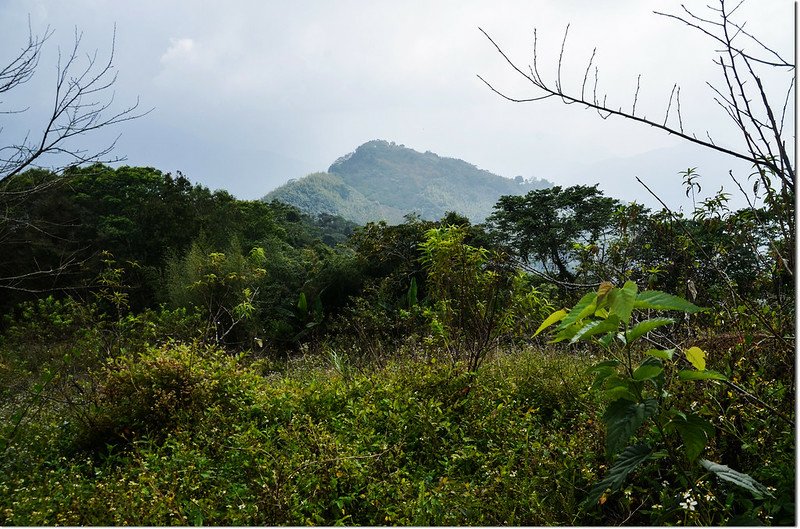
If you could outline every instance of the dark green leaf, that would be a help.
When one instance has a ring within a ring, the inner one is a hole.
[[[587,372],[591,372],[609,367],[616,367],[621,363],[617,360],[608,360],[606,361],[600,362],[591,367],[587,369]]]
[[[714,428],[711,423],[699,416],[693,414],[689,414],[682,417],[676,416],[673,420],[674,425],[683,440],[687,458],[691,461],[695,460],[702,452],[706,445],[708,437],[714,434]]]
[[[596,504],[606,489],[616,490],[620,488],[629,474],[633,470],[642,463],[650,458],[651,454],[650,448],[644,444],[638,444],[627,447],[619,456],[605,478],[600,482],[590,491],[588,496],[583,503],[584,506],[592,506]]]
[[[769,490],[763,485],[748,475],[734,470],[724,465],[718,464],[705,459],[700,459],[699,462],[701,466],[721,479],[727,481],[745,489],[751,492],[756,499],[761,499],[765,496],[773,497]]]
[[[596,375],[594,380],[590,388],[592,390],[596,390],[602,387],[606,379],[615,373],[615,370],[609,367],[607,367],[602,370],[596,371]]]
[[[613,400],[624,399],[634,401],[636,398],[635,392],[632,391],[627,381],[623,381],[612,375],[606,379],[605,383],[604,398],[607,400]]]
[[[415,277],[412,277],[409,289],[407,293],[407,300],[409,308],[410,308],[416,305],[418,301],[417,299],[418,289],[416,279]]]
[[[598,339],[598,343],[604,347],[607,348],[609,347],[614,338],[617,333],[613,332],[609,332],[609,333],[602,337]]]
[[[616,367],[619,363],[618,361],[614,360],[601,362],[587,369],[588,373],[594,372],[596,375],[591,387],[592,390],[596,390],[602,387],[606,379],[616,373]]]
[[[603,416],[603,421],[607,426],[606,439],[606,447],[608,455],[611,456],[619,451],[647,418],[655,414],[658,409],[658,402],[654,399],[648,399],[641,403],[634,402],[624,398],[620,398],[609,405]]]
[[[652,363],[642,363],[633,373],[633,378],[638,381],[648,380],[654,378],[663,372],[663,367],[659,362],[658,364]]]

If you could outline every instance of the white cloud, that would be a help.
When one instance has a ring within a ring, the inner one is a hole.
[[[193,38],[169,38],[170,45],[164,54],[161,56],[160,61],[163,64],[167,64],[179,62],[188,62],[195,63],[198,59],[198,47]]]

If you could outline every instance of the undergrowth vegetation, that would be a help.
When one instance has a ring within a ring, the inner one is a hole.
[[[692,471],[671,451],[700,450],[686,437],[668,437],[662,451],[651,456],[660,463],[628,470],[623,483],[609,486],[614,468],[605,453],[612,443],[616,453],[627,439],[608,437],[606,399],[595,390],[601,386],[636,403],[640,396],[628,394],[665,373],[635,368],[630,382],[614,375],[616,382],[608,386],[610,362],[601,363],[603,347],[507,346],[488,355],[477,370],[467,369],[468,357],[454,362],[451,354],[423,341],[391,346],[381,366],[361,363],[333,342],[285,360],[257,353],[231,353],[203,339],[204,321],[183,311],[122,313],[116,320],[98,310],[103,298],[89,305],[45,299],[27,306],[4,334],[2,375],[6,385],[0,491],[0,519],[4,525],[230,525],[321,524],[486,525],[787,523],[793,517],[793,427],[761,406],[749,403],[711,376],[707,382],[669,385],[668,399],[679,403],[687,423],[703,416],[707,456],[749,473],[765,493],[756,496],[711,472]],[[782,380],[766,380],[760,366],[741,361],[744,344],[738,343],[725,354],[708,354],[707,373],[724,373],[767,406],[781,407],[792,391]],[[626,434],[649,438],[657,432],[634,426]],[[667,366],[646,361],[664,355],[650,351],[642,366]],[[163,335],[148,333],[147,329],[173,330]],[[671,409],[664,420],[678,420]],[[78,362],[80,351],[92,353]]]
[[[65,402],[38,409],[36,421],[27,421],[15,435],[26,442],[9,444],[3,457],[2,520],[6,525],[165,524],[261,525],[280,524],[533,524],[574,523],[586,519],[577,506],[598,474],[600,439],[598,422],[592,420],[592,397],[585,392],[590,377],[567,356],[526,350],[512,356],[502,355],[476,373],[467,373],[446,361],[409,357],[368,373],[341,371],[319,357],[307,356],[279,366],[247,356],[234,357],[212,347],[172,342],[113,357],[101,368],[73,381],[86,391],[90,380],[97,386],[90,405]]]
[[[138,248],[117,243],[123,259],[99,247],[80,273],[92,277],[78,286],[6,301],[0,336],[0,524],[7,525],[357,525],[661,525],[792,524],[795,518],[795,338],[793,265],[782,258],[790,244],[778,236],[784,219],[768,208],[731,213],[703,203],[692,219],[604,199],[596,188],[536,190],[522,201],[500,201],[492,223],[476,226],[454,212],[435,222],[409,216],[403,224],[368,223],[335,247],[323,243],[313,221],[285,205],[242,202],[181,183],[186,198],[208,204],[207,216],[238,213],[224,231],[208,234],[215,222],[198,217],[196,230],[141,266]],[[103,171],[89,179],[144,177],[156,182],[163,176],[143,170]],[[142,234],[144,227],[131,220],[127,235]],[[536,209],[545,198],[554,204],[552,212]]]

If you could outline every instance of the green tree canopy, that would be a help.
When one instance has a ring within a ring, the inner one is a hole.
[[[523,196],[504,196],[500,198],[489,221],[496,235],[507,244],[521,262],[527,267],[541,271],[561,281],[574,282],[576,278],[572,265],[578,256],[576,245],[595,245],[609,227],[614,211],[620,205],[616,199],[606,197],[594,186],[577,185],[565,189],[559,186],[530,192]]]

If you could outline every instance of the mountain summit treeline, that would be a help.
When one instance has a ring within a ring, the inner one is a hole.
[[[429,151],[422,153],[398,144],[381,140],[373,140],[360,146],[353,152],[339,158],[323,173],[314,173],[297,180],[292,180],[267,194],[263,200],[277,200],[297,207],[310,214],[326,214],[337,215],[361,224],[371,221],[384,220],[392,224],[402,222],[404,215],[415,213],[425,220],[439,219],[448,211],[455,211],[467,217],[473,222],[483,222],[491,212],[499,197],[505,195],[522,195],[531,190],[551,187],[552,183],[541,179],[506,178],[481,169],[460,159],[442,157]]]

